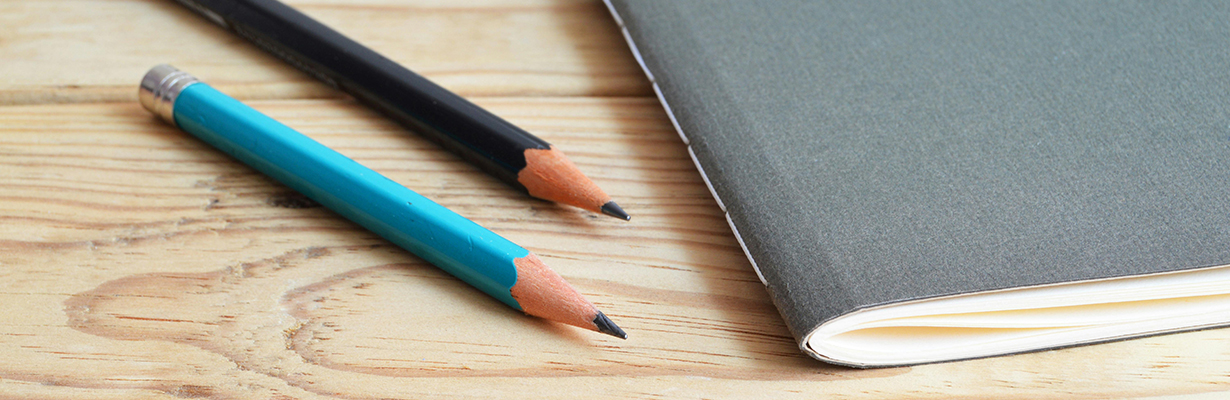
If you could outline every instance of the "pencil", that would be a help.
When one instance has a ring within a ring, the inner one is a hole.
[[[422,77],[288,6],[274,0],[175,0],[183,5],[324,82],[347,93],[410,129],[439,143],[487,172],[534,197],[571,205],[626,220],[631,217],[584,174],[562,152],[546,142]]]
[[[190,75],[167,65],[158,65],[142,78],[139,91],[140,102],[146,109],[172,124],[385,238],[512,307],[531,315],[624,338],[626,334],[531,252],[340,154],[199,81]]]

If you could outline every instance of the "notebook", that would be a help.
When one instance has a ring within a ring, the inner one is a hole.
[[[1230,89],[1230,4],[1153,2],[819,1],[608,0],[607,4],[748,257],[803,351],[823,361],[857,367],[897,366],[994,356],[1228,325],[1230,317]]]

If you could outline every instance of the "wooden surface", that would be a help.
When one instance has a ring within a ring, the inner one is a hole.
[[[0,3],[0,278],[0,399],[236,398],[371,399],[488,398],[979,398],[1230,398],[1230,330],[1213,330],[1007,357],[905,368],[854,371],[810,360],[797,350],[602,4],[588,1],[467,1],[323,0],[290,2],[296,7],[559,146],[634,217],[630,223],[529,199],[350,100],[166,0],[13,0]],[[631,334],[627,341],[525,317],[157,120],[135,103],[138,80],[150,66],[166,62],[194,74],[222,90],[539,254]]]

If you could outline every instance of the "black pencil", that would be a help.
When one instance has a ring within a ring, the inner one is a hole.
[[[288,6],[274,0],[175,0],[180,3],[322,81],[351,95],[414,131],[432,139],[493,175],[537,198],[563,203],[627,220],[631,217],[559,151],[546,142],[422,77]]]

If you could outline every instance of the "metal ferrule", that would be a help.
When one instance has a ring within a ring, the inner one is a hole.
[[[200,81],[196,78],[169,65],[164,64],[153,67],[143,78],[139,90],[139,101],[143,107],[173,125],[177,125],[174,118],[174,105],[176,99],[183,89]]]

